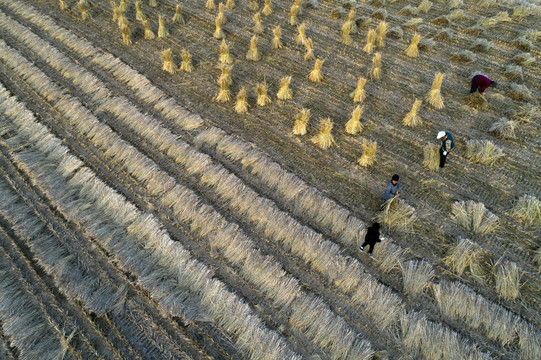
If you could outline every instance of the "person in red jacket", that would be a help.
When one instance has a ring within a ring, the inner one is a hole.
[[[470,93],[473,93],[478,90],[480,94],[484,94],[483,93],[488,87],[497,85],[497,82],[493,81],[487,77],[482,75],[475,75],[472,79]]]

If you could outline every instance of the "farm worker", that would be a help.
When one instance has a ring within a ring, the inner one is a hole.
[[[497,82],[493,81],[487,77],[482,75],[475,75],[472,79],[470,93],[473,93],[478,90],[480,94],[484,94],[483,93],[488,87],[497,85]]]
[[[440,155],[440,162],[439,167],[442,168],[444,167],[447,155],[454,147],[454,142],[451,134],[445,131],[440,131],[437,135],[437,140],[441,140]]]
[[[375,244],[385,239],[382,236],[380,240],[380,232],[379,234],[380,225],[378,222],[374,222],[374,224],[370,227],[367,230],[364,243],[360,246],[360,250],[363,251],[365,246],[369,245],[368,254],[369,255],[371,256],[373,249]]]
[[[388,183],[386,187],[383,195],[383,199],[386,201],[392,198],[396,198],[400,196],[401,187],[399,181],[399,175],[395,174],[394,174],[391,179]]]

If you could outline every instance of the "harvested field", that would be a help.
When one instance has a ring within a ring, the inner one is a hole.
[[[541,191],[540,51],[539,20],[541,5],[532,0],[397,1],[275,0],[200,1],[0,0],[0,358],[15,359],[535,359],[541,358],[541,288],[539,202]],[[468,97],[471,76],[483,73],[499,83],[485,91],[483,106],[473,106]],[[380,220],[386,240],[376,245],[373,258],[358,249],[369,225]],[[382,208],[384,187],[394,173],[399,174],[402,191],[393,213]],[[444,168],[439,168],[437,132],[450,131],[456,144]]]

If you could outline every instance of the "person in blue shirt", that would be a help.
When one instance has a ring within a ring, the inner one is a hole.
[[[383,199],[386,201],[392,198],[396,198],[400,196],[401,187],[399,181],[399,175],[395,174],[394,174],[391,179],[388,183],[386,187],[383,195]]]
[[[441,140],[440,155],[440,163],[438,167],[443,168],[445,164],[446,158],[449,152],[453,149],[455,145],[454,144],[453,138],[451,134],[445,131],[440,131],[437,136],[437,140]]]

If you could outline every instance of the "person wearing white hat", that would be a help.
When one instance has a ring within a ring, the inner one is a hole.
[[[448,153],[454,148],[454,142],[451,134],[445,131],[439,131],[437,135],[437,140],[441,140],[440,155],[440,162],[439,167],[442,168],[444,167]]]

